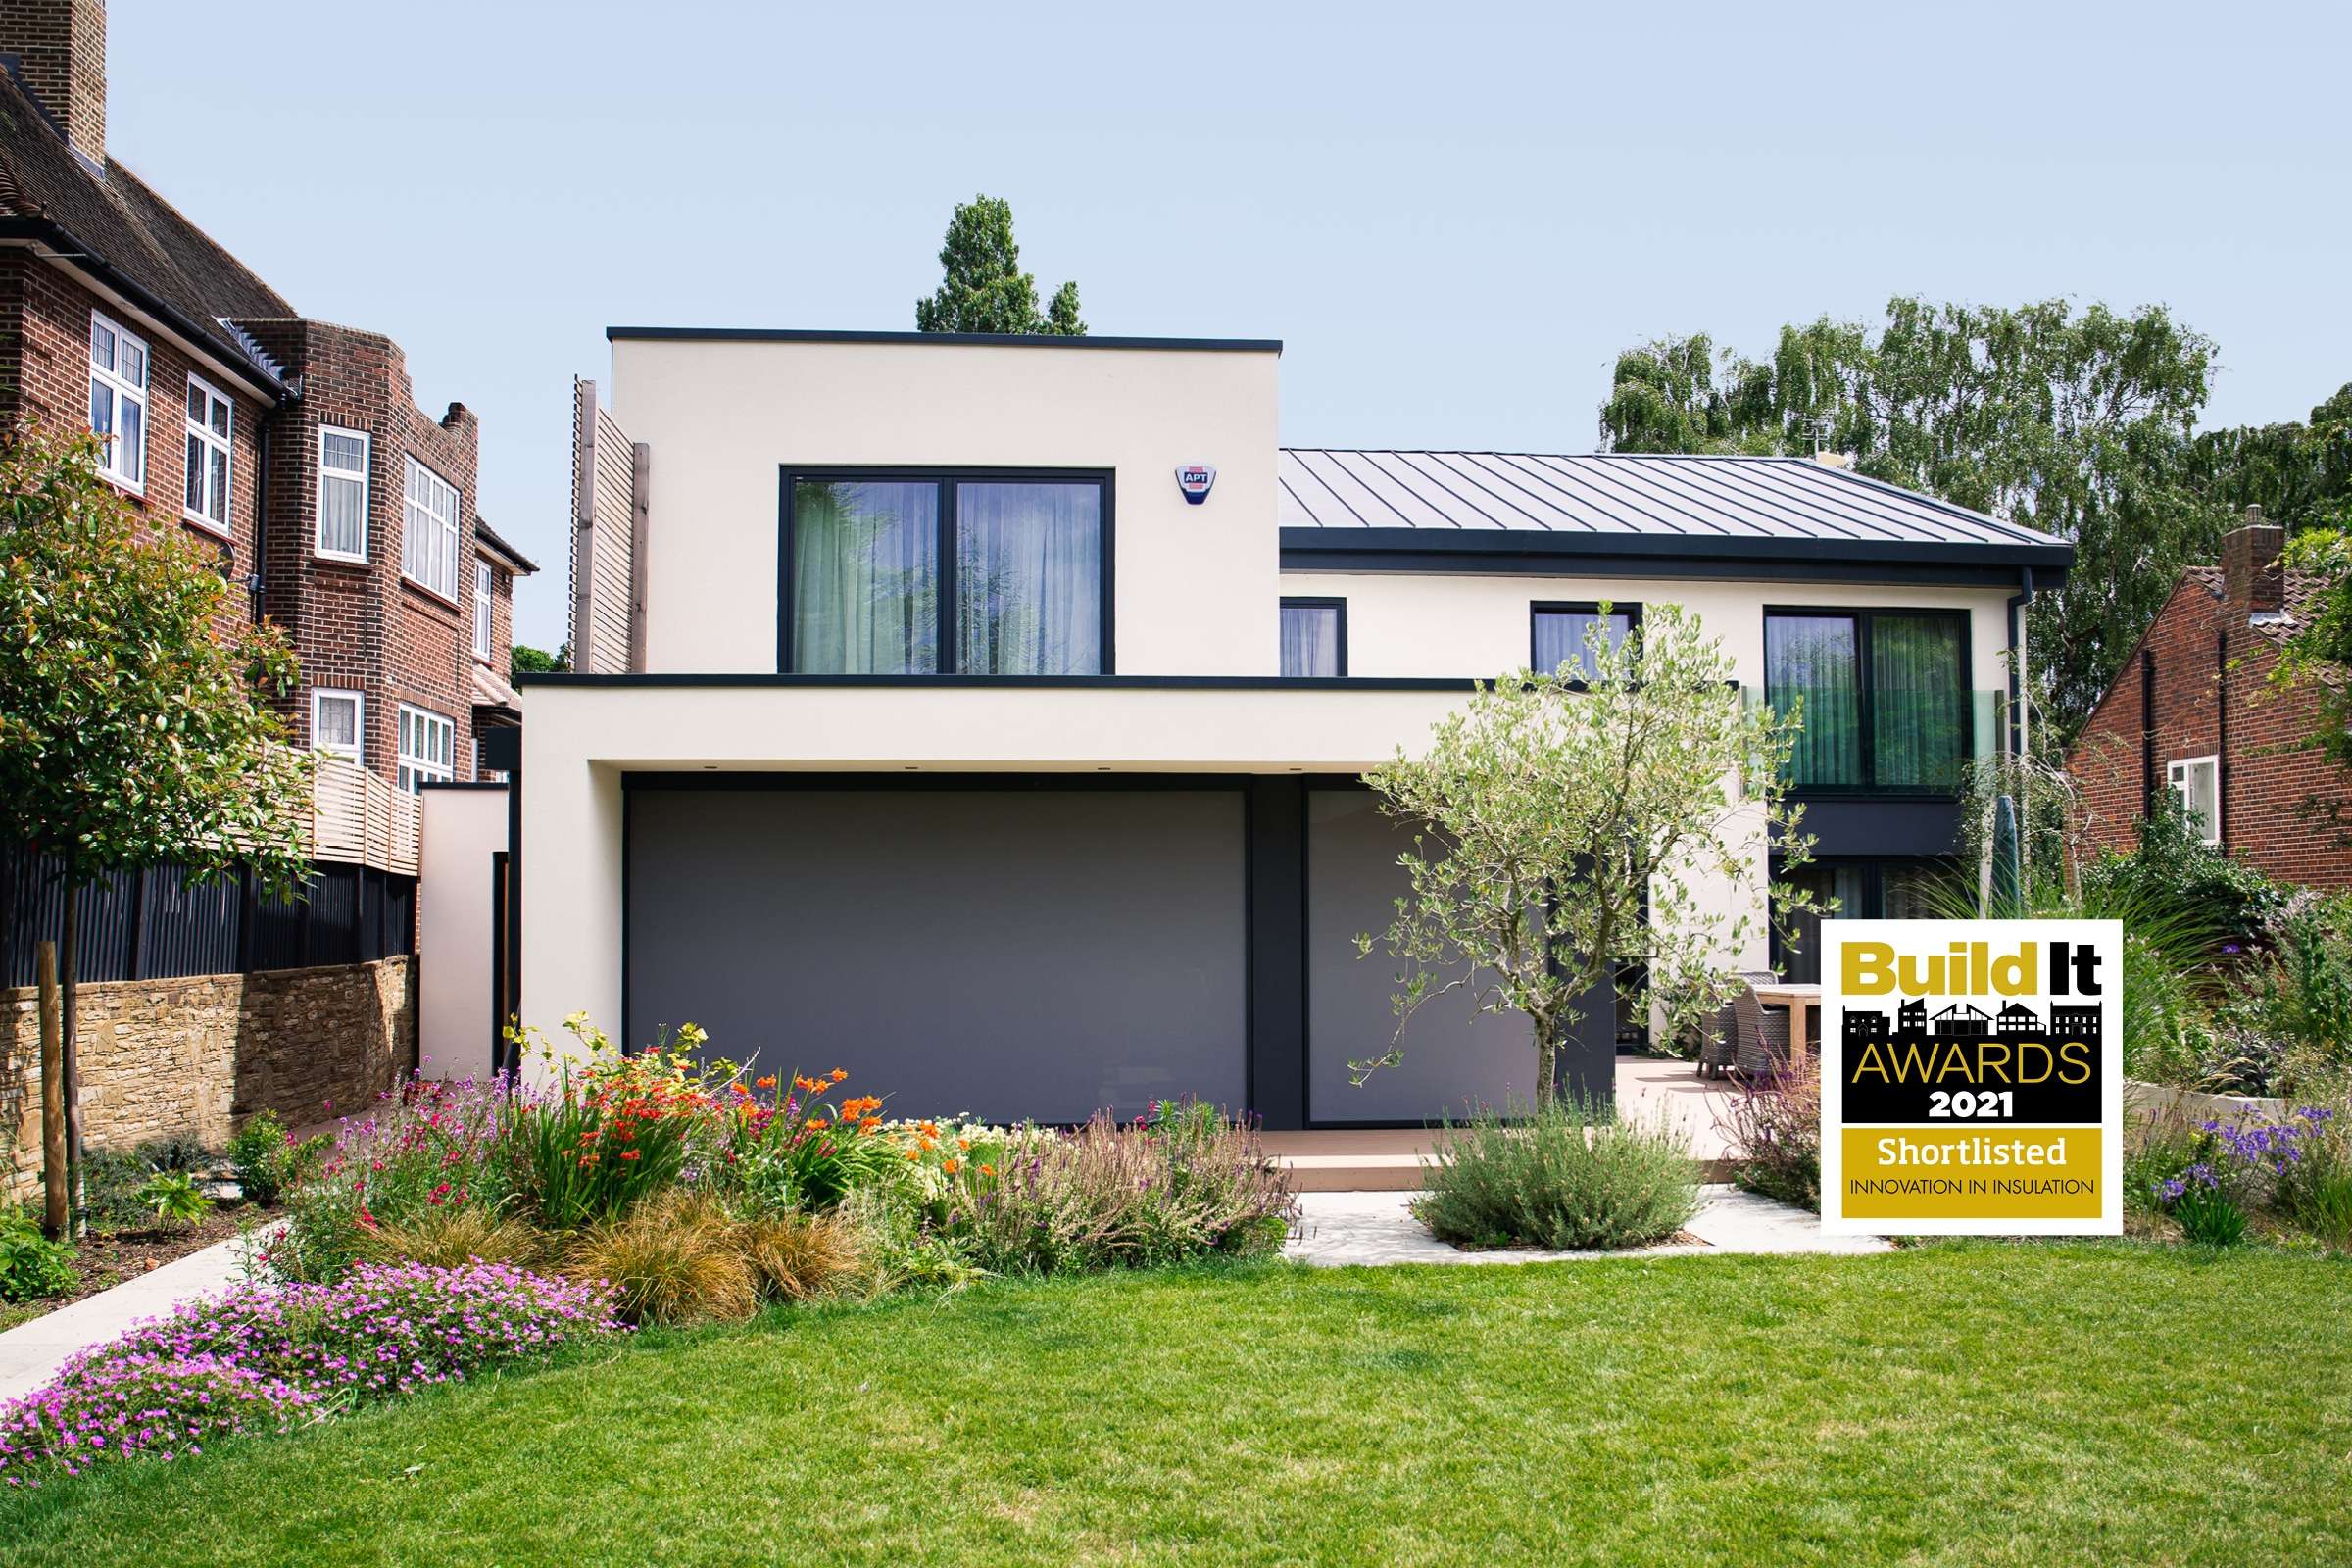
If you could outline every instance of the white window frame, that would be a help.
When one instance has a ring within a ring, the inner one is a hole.
[[[404,576],[453,604],[460,602],[459,552],[461,498],[458,488],[412,454],[407,456],[407,482],[404,493],[402,568]]]
[[[399,706],[399,725],[397,782],[401,789],[416,794],[424,782],[455,780],[455,723],[448,716],[405,703]]]
[[[368,559],[368,509],[371,496],[372,441],[368,431],[322,423],[318,428],[317,450],[318,466],[314,550],[321,558],[365,564]],[[348,483],[356,479],[361,489],[359,549],[355,553],[329,548],[324,539],[326,488],[330,481]],[[355,440],[361,444],[361,466],[356,474],[350,469],[327,467],[326,446],[329,436]]]
[[[122,488],[143,495],[147,465],[147,440],[151,425],[149,390],[152,379],[152,356],[146,339],[125,329],[104,313],[92,310],[89,347],[89,375],[93,397],[102,387],[109,393],[113,412],[111,432],[102,440],[101,473]],[[120,437],[122,426],[122,407],[126,399],[139,410],[139,441],[135,452],[130,451]],[[137,348],[141,374],[135,383],[120,373],[124,345]],[[114,345],[111,364],[101,366],[96,339],[101,329],[112,335]]]
[[[2167,784],[2180,802],[2184,814],[2204,844],[2218,847],[2222,841],[2221,760],[2217,755],[2173,760],[2167,765]],[[2208,794],[2212,808],[2209,818],[2196,797],[2201,793]],[[2200,792],[2200,779],[2206,787]]]
[[[476,556],[474,564],[473,654],[478,662],[489,663],[492,660],[492,604],[495,586],[496,568],[488,559]]]
[[[311,717],[311,735],[313,749],[365,766],[366,743],[366,700],[363,691],[316,686],[312,693]],[[321,741],[320,715],[323,700],[348,698],[353,708],[355,743],[348,748]]]
[[[202,421],[185,410],[186,440],[183,447],[192,442],[202,465],[194,470],[200,478],[199,493],[208,503],[218,501],[220,515],[214,518],[208,507],[189,507],[186,503],[187,474],[183,473],[183,518],[194,525],[226,538],[231,530],[230,518],[234,465],[233,441],[234,400],[199,375],[188,375],[189,392],[203,394],[207,416]],[[211,494],[212,466],[209,458],[219,454],[220,490],[217,497]],[[216,431],[209,421],[214,405],[219,404],[227,431]]]

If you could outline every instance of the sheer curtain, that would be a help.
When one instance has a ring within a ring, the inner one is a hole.
[[[1096,483],[960,482],[956,486],[957,669],[960,673],[1037,675],[1101,673],[1102,667],[1102,491]]]
[[[795,672],[869,674],[931,673],[939,669],[937,626],[939,486],[923,482],[798,482],[793,489],[793,664]]]
[[[1791,781],[1800,786],[1854,786],[1863,783],[1860,742],[1857,627],[1851,616],[1773,615],[1766,620],[1767,698],[1778,707],[1788,707],[1791,698],[1802,698],[1802,732],[1796,740],[1789,766]]]
[[[1962,676],[1962,623],[1955,617],[1917,615],[1879,615],[1872,618],[1873,746],[1876,784],[1885,787],[1952,790],[1958,785],[1966,693]]]
[[[1534,645],[1535,668],[1538,673],[1554,674],[1567,664],[1573,677],[1590,677],[1592,672],[1592,655],[1587,641],[1590,627],[1603,618],[1595,612],[1566,611],[1539,611],[1534,616]],[[1631,633],[1632,618],[1629,612],[1613,612],[1606,616],[1609,647],[1620,648]]]
[[[1286,677],[1335,677],[1339,675],[1339,635],[1341,611],[1335,606],[1283,606],[1280,612],[1281,646],[1281,673]]]

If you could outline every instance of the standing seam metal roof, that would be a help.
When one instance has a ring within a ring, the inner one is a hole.
[[[2064,540],[1803,458],[1624,454],[1566,455],[1431,450],[1286,448],[1280,454],[1280,525],[1286,528],[1488,530],[1632,536],[2008,547],[2063,546]]]

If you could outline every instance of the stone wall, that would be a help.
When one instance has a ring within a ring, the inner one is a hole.
[[[85,984],[78,988],[78,1032],[85,1146],[122,1149],[172,1134],[218,1149],[242,1120],[267,1108],[297,1128],[361,1109],[416,1061],[416,992],[412,957],[397,956],[370,963],[229,975]],[[32,988],[0,990],[0,1133],[8,1163],[0,1173],[0,1201],[36,1195],[40,1169],[38,997]]]

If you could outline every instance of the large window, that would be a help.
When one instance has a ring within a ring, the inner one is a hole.
[[[1280,601],[1281,674],[1285,677],[1344,677],[1348,672],[1346,600],[1335,598],[1286,598]]]
[[[492,656],[492,605],[495,576],[490,562],[477,558],[474,568],[473,632],[473,653],[477,660],[488,662]]]
[[[1641,607],[1637,604],[1609,604],[1605,612],[1599,603],[1536,603],[1531,606],[1531,669],[1544,674],[1567,673],[1574,678],[1589,678],[1592,673],[1592,650],[1588,640],[1595,624],[1605,624],[1609,647],[1620,648],[1640,624]]]
[[[355,763],[364,763],[365,744],[365,694],[355,690],[315,688],[313,692],[311,736],[313,749],[343,758]]]
[[[399,714],[398,785],[414,793],[426,781],[448,781],[454,779],[454,723],[449,717],[402,704]]]
[[[1818,859],[1790,871],[1775,865],[1774,876],[1836,906],[1825,917],[1839,919],[1868,918],[1913,919],[1938,917],[1949,898],[1938,898],[1938,887],[1952,875],[1948,863],[1928,859],[1886,858],[1871,859]],[[1821,915],[1792,914],[1789,932],[1773,931],[1771,944],[1773,967],[1788,980],[1809,983],[1821,981]]]
[[[319,432],[317,552],[321,556],[362,563],[368,560],[368,514],[370,438],[366,432],[321,425]]]
[[[453,603],[459,598],[459,496],[456,488],[411,455],[408,459],[403,536],[403,571],[408,577]]]
[[[870,472],[791,473],[786,475],[780,668],[801,673],[1054,675],[1108,673],[1110,496],[1108,478],[1095,474],[941,475]]]
[[[1965,672],[1967,630],[1964,613],[1938,612],[1769,611],[1765,623],[1766,701],[1784,711],[1800,700],[1803,729],[1790,760],[1790,780],[1797,789],[1950,793],[1959,790],[1969,735],[1970,704]]]
[[[193,374],[187,384],[184,485],[184,514],[190,520],[223,534],[229,530],[232,410],[229,399]]]
[[[148,355],[145,341],[125,331],[105,316],[92,312],[90,339],[90,423],[102,446],[101,472],[131,490],[143,489],[148,377]]]

